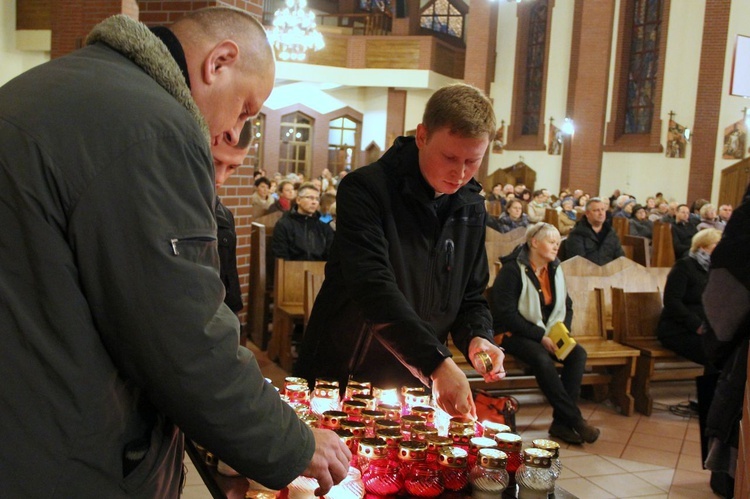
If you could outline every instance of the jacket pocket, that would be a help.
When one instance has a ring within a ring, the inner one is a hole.
[[[148,449],[140,461],[123,479],[121,483],[121,488],[130,494],[134,494],[153,480],[157,473],[168,472],[162,468],[169,465],[168,461],[173,461],[170,457],[175,448],[174,443],[176,428],[172,423],[166,423],[164,415],[158,415],[150,434]],[[127,459],[124,454],[123,460]],[[125,448],[122,453],[125,454]]]
[[[177,257],[201,264],[218,266],[217,237],[215,234],[198,234],[182,236],[178,235],[169,237],[169,248],[171,255]]]

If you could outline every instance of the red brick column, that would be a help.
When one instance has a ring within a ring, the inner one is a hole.
[[[692,146],[687,197],[688,204],[698,198],[710,199],[711,195],[717,144],[716,140],[719,124],[719,116],[721,104],[725,54],[727,42],[731,0],[714,0],[706,2],[695,112],[695,120],[691,142]]]
[[[608,85],[615,0],[604,0],[590,1],[576,0],[572,38],[567,107],[568,116],[574,120],[576,129],[574,137],[565,141],[562,160],[561,187],[578,188],[592,194],[599,194],[607,102]]]
[[[388,93],[386,124],[386,139],[384,151],[388,149],[392,145],[395,138],[404,134],[406,98],[406,91],[389,88]]]

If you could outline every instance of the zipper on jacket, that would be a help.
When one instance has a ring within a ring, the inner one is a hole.
[[[455,255],[455,242],[449,238],[444,241],[445,263],[445,270],[447,273],[447,278],[443,292],[443,300],[441,306],[441,310],[446,310],[450,303],[452,283],[452,269],[454,265]]]
[[[216,238],[205,236],[195,236],[197,237],[174,238],[170,238],[170,243],[173,255],[174,256],[180,256],[179,246],[186,243],[205,242],[212,242],[216,240]]]
[[[454,255],[455,245],[452,239],[446,239],[444,245],[445,253],[446,257],[445,260],[445,267],[446,271],[451,272],[454,262]]]

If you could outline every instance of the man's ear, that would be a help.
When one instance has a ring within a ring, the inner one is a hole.
[[[203,62],[201,76],[204,83],[209,84],[213,82],[218,75],[238,62],[240,50],[236,42],[229,40],[223,40],[213,47],[209,52]]]
[[[427,142],[428,138],[428,132],[425,126],[421,123],[417,125],[416,134],[416,144],[418,148],[422,148]]]

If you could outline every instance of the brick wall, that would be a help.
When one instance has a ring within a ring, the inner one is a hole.
[[[599,192],[607,100],[611,45],[615,7],[615,0],[602,0],[592,1],[576,0],[572,37],[571,56],[568,91],[567,115],[573,119],[576,127],[574,138],[565,140],[562,162],[561,179],[561,187],[579,188],[593,195]]]
[[[106,18],[116,14],[125,14],[138,19],[138,5],[135,0],[58,0],[52,2],[51,21],[52,38],[51,43],[51,58],[59,57],[83,46],[86,36],[94,26]]]
[[[691,155],[687,197],[688,203],[699,198],[711,199],[714,166],[717,153],[716,149],[719,144],[716,139],[718,131],[724,73],[724,65],[727,40],[731,0],[711,0],[706,3],[696,102],[695,114],[696,118],[691,141],[692,150]]]

